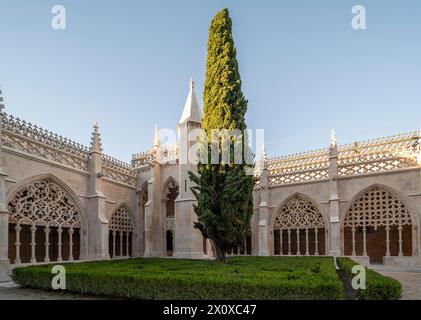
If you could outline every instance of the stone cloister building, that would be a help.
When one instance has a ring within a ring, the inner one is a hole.
[[[196,218],[193,208],[195,200],[191,191],[187,172],[195,168],[184,161],[193,142],[190,133],[201,126],[201,112],[191,82],[189,94],[178,126],[179,142],[173,147],[161,146],[157,132],[150,151],[133,155],[130,165],[103,154],[98,125],[94,126],[91,145],[86,147],[5,113],[1,106],[0,149],[0,281],[8,279],[10,266],[55,261],[96,260],[129,257],[212,258],[211,246],[192,225]],[[319,255],[352,256],[363,263],[383,263],[391,265],[420,265],[421,164],[420,131],[338,146],[334,135],[328,148],[270,159],[263,156],[257,162],[258,172],[254,195],[254,213],[245,243],[232,254],[266,255]]]

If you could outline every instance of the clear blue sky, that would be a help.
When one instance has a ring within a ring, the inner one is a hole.
[[[155,123],[164,128],[175,128],[182,111],[188,91],[188,80],[192,75],[197,83],[197,96],[201,99],[205,68],[207,33],[210,20],[218,10],[228,6],[232,18],[244,93],[249,100],[248,123],[250,128],[264,128],[270,157],[328,146],[331,128],[336,128],[339,144],[421,128],[421,1],[355,0],[302,0],[274,1],[240,0],[233,1],[205,0],[130,1],[126,0],[58,0],[54,1],[0,0],[0,79],[6,103],[6,111],[84,144],[89,144],[93,121],[100,121],[104,152],[128,161],[132,153],[149,149]],[[51,27],[51,7],[58,3],[67,8],[67,31],[54,31]],[[361,3],[367,8],[367,31],[356,31],[351,28],[351,7]]]

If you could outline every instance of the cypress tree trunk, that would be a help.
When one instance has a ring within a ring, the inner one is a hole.
[[[190,173],[190,178],[194,183],[192,190],[197,200],[195,211],[199,220],[194,224],[195,228],[199,229],[204,237],[210,239],[214,247],[217,261],[225,262],[227,253],[244,241],[246,234],[249,229],[253,203],[252,194],[254,183],[254,176],[247,173],[247,169],[253,169],[245,162],[245,149],[248,145],[245,138],[235,139],[231,137],[220,137],[218,141],[220,147],[218,156],[221,161],[217,164],[210,164],[211,154],[211,136],[212,130],[239,130],[242,134],[246,128],[245,115],[247,108],[247,102],[241,90],[241,81],[232,32],[232,23],[227,9],[223,9],[215,15],[210,25],[207,52],[206,77],[204,87],[204,115],[202,121],[202,127],[205,137],[201,148],[208,148],[209,156],[207,163],[202,162],[197,165],[198,175]],[[231,152],[228,163],[222,163],[221,147],[224,141],[228,141]],[[239,163],[234,163],[234,147],[242,146],[243,161]]]

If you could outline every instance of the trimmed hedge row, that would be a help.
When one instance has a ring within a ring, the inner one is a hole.
[[[153,259],[135,259],[115,261],[80,263],[66,265],[66,288],[69,292],[92,295],[99,295],[150,300],[183,299],[189,300],[194,299],[212,300],[219,299],[249,300],[258,299],[275,299],[279,300],[292,299],[343,299],[343,285],[337,275],[331,258],[318,258],[241,257],[229,259],[226,265],[218,264],[212,261],[189,260]],[[22,286],[47,290],[51,289],[52,265],[17,268],[13,269],[13,280]]]
[[[358,299],[363,300],[395,300],[400,299],[401,296],[402,286],[400,282],[391,278],[382,275],[370,269],[366,268],[366,290],[358,290]],[[338,265],[340,269],[344,271],[344,272],[350,280],[355,276],[352,272],[353,267],[359,264],[352,260],[348,258],[338,258]]]

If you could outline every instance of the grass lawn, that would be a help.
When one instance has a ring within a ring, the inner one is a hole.
[[[326,257],[236,257],[228,259],[227,265],[218,264],[214,261],[202,260],[185,260],[145,258],[109,261],[66,264],[66,287],[68,291],[77,293],[141,299],[300,299],[343,299],[343,285],[334,268],[332,258]],[[51,271],[52,265],[18,268],[14,269],[13,277],[16,282],[25,287],[44,289],[50,289],[52,276]]]

